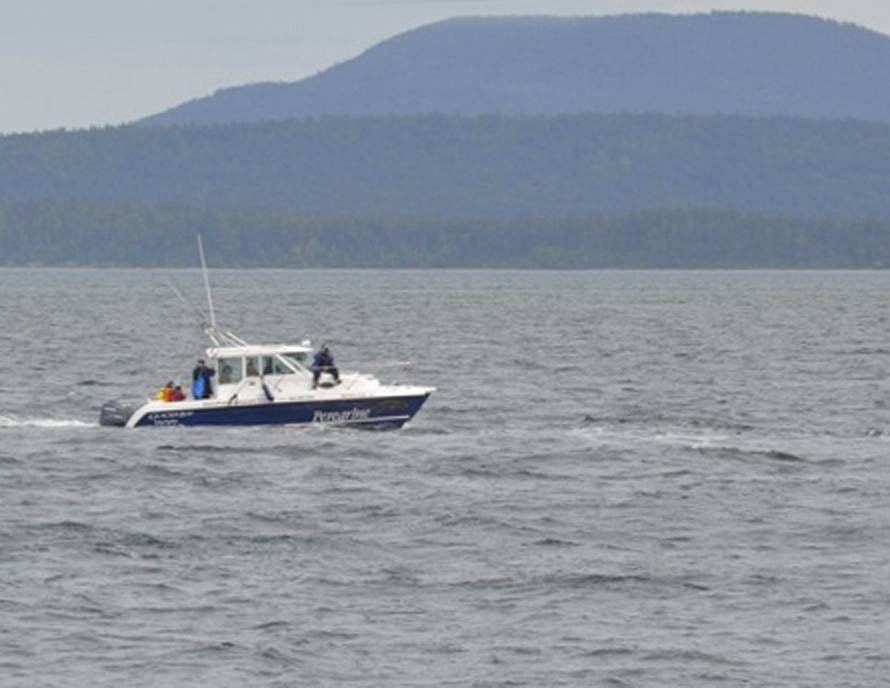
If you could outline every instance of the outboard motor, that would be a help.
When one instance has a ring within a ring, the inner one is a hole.
[[[137,402],[109,401],[104,404],[101,409],[99,423],[103,426],[107,426],[124,427],[130,418],[140,406],[141,404]]]

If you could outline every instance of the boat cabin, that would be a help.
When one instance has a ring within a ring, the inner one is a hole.
[[[248,345],[246,346],[228,346],[207,349],[207,357],[211,366],[216,369],[215,386],[219,395],[224,397],[248,391],[253,386],[259,391],[261,379],[267,385],[279,386],[284,383],[312,382],[312,374],[310,370],[314,352],[310,346],[302,345]]]

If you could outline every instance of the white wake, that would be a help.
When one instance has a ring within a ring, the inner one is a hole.
[[[48,429],[71,428],[93,428],[99,425],[96,423],[88,423],[77,420],[71,419],[35,418],[19,418],[12,416],[0,415],[0,429],[9,428],[39,428]]]

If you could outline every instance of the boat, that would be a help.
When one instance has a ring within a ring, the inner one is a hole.
[[[231,426],[323,424],[397,429],[413,418],[434,391],[434,387],[381,383],[374,375],[343,371],[337,380],[330,370],[321,371],[317,386],[312,365],[314,351],[309,340],[298,344],[252,345],[232,333],[217,329],[202,244],[199,236],[198,242],[209,306],[210,322],[200,324],[213,345],[205,351],[208,365],[215,370],[210,398],[169,401],[150,399],[141,402],[109,401],[103,405],[100,414],[100,425],[129,428],[180,426]]]
[[[435,388],[381,383],[372,375],[343,371],[338,385],[329,375],[323,374],[318,388],[313,388],[313,373],[309,366],[314,350],[308,345],[251,345],[237,340],[206,349],[207,364],[216,369],[213,397],[206,399],[189,399],[177,402],[150,400],[140,403],[111,401],[103,405],[100,415],[100,425],[125,427],[282,425],[305,423],[317,423],[374,427],[400,427],[416,414]]]

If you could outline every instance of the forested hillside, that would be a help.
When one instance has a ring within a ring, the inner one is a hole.
[[[83,201],[100,204],[179,205],[212,209],[259,209],[309,216],[410,216],[428,219],[590,216],[666,209],[715,208],[806,218],[890,217],[890,125],[791,118],[675,117],[660,115],[572,115],[551,117],[435,116],[363,118],[327,118],[271,123],[161,128],[127,127],[0,137],[0,202],[43,201]]]
[[[783,115],[890,121],[890,89],[885,88],[890,68],[890,38],[863,28],[796,14],[724,12],[693,15],[652,14],[577,18],[534,17],[453,19],[413,30],[390,39],[349,60],[308,79],[292,83],[264,83],[225,89],[144,120],[148,124],[173,124],[271,120],[329,114],[366,115],[437,113],[481,114],[632,113]]]

